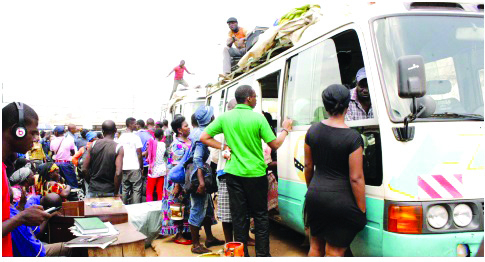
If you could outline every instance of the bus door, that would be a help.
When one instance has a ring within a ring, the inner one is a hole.
[[[356,85],[355,78],[357,71],[365,65],[357,33],[352,29],[340,29],[325,40],[317,42],[310,47],[287,59],[282,104],[282,119],[287,118],[293,119],[294,128],[285,142],[278,151],[279,199],[279,209],[283,223],[299,232],[304,233],[304,204],[307,188],[303,171],[304,166],[304,143],[306,132],[311,125],[328,118],[328,115],[324,108],[321,96],[324,89],[333,84],[341,84],[353,91]],[[369,146],[364,151],[368,156],[364,165],[368,166],[365,170],[366,182],[380,187],[382,183],[382,165],[379,126],[376,118],[356,121],[348,121],[348,125],[356,129],[362,134],[364,142]],[[375,216],[368,215],[378,231],[382,229],[382,209],[377,212]]]

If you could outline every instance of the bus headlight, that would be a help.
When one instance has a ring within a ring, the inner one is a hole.
[[[447,224],[449,217],[448,213],[445,207],[444,207],[440,205],[433,205],[428,211],[427,216],[427,220],[430,226],[431,226],[436,229],[439,229],[443,227]]]
[[[459,204],[454,208],[453,213],[453,219],[456,225],[460,227],[464,227],[468,226],[471,222],[473,217],[473,213],[471,208],[468,205],[464,204]]]

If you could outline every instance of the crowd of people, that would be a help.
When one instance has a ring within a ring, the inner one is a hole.
[[[61,243],[46,245],[37,238],[52,215],[42,211],[49,206],[59,206],[65,201],[96,197],[120,196],[125,205],[157,200],[162,202],[160,236],[171,236],[175,243],[191,246],[191,251],[196,254],[208,253],[211,247],[234,241],[244,243],[244,256],[249,256],[247,245],[255,245],[256,256],[270,256],[269,225],[269,212],[277,203],[277,165],[276,150],[282,145],[292,128],[292,119],[282,121],[282,131],[277,137],[270,115],[253,111],[257,103],[256,93],[251,86],[243,85],[237,88],[234,99],[228,102],[228,111],[215,119],[212,106],[200,106],[192,116],[192,129],[182,115],[176,115],[170,125],[167,120],[155,123],[153,119],[141,120],[130,117],[126,119],[126,129],[120,132],[113,121],[107,120],[102,123],[102,135],[94,131],[83,130],[79,133],[75,125],[57,126],[52,132],[37,131],[38,117],[33,108],[21,103],[11,103],[2,109],[3,150],[2,215],[3,256],[34,256],[77,255],[82,254],[66,248]],[[305,141],[305,175],[308,187],[306,210],[311,237],[309,256],[343,256],[351,241],[366,223],[364,181],[362,169],[362,140],[359,134],[345,125],[344,120],[350,104],[357,99],[344,86],[332,85],[323,92],[322,99],[329,118],[312,126],[308,131]],[[186,167],[185,181],[172,180],[172,174],[181,164]],[[217,239],[210,228],[222,221],[224,240]],[[171,208],[178,207],[184,210],[182,219],[173,219]],[[203,226],[206,236],[205,244],[201,244],[199,232]],[[250,239],[249,228],[253,228],[255,239]],[[214,202],[213,192],[217,192],[217,207]],[[23,234],[27,229],[33,234]]]

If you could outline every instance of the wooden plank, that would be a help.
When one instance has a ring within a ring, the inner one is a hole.
[[[133,243],[130,243],[122,244],[123,254],[124,257],[144,257],[145,255],[145,243],[144,239]]]
[[[104,222],[110,222],[113,224],[119,224],[128,222],[128,213],[121,200],[119,197],[105,197],[101,198],[88,198],[84,200],[84,217],[91,217],[95,216],[100,218]],[[89,204],[94,202],[105,202],[113,204],[111,207],[92,208]]]
[[[122,257],[123,255],[123,247],[120,245],[116,246],[108,246],[108,247],[104,249],[98,248],[88,248],[88,256],[91,257]]]
[[[120,233],[116,242],[115,242],[111,245],[116,245],[136,242],[141,240],[145,241],[146,237],[145,235],[137,231],[137,229],[130,223],[122,223],[124,224],[119,224],[115,225],[115,227]]]
[[[89,256],[129,256],[136,257],[145,256],[145,242],[146,236],[143,234],[137,231],[135,227],[130,223],[123,223],[115,225],[115,227],[120,233],[117,240],[112,244],[104,250],[99,248],[88,248],[88,252]]]
[[[64,202],[62,203],[62,207],[59,213],[65,216],[76,216],[74,217],[84,216],[84,201],[72,201],[68,202]]]

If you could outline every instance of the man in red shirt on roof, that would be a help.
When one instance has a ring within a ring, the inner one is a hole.
[[[192,73],[190,73],[184,65],[185,65],[185,61],[183,60],[181,60],[180,64],[173,69],[167,76],[167,77],[170,76],[171,73],[175,71],[175,75],[174,79],[173,90],[170,97],[172,97],[174,92],[176,91],[178,85],[181,84],[186,87],[190,86],[188,84],[183,78],[184,71],[185,71],[189,74],[195,75]]]
[[[15,153],[20,153],[24,154],[32,148],[34,136],[38,135],[38,116],[32,108],[25,104],[12,102],[2,109],[2,256],[13,256],[12,243],[10,232],[21,225],[32,226],[38,226],[48,219],[52,216],[44,211],[42,207],[37,205],[29,207],[10,218],[10,201],[9,184],[6,172],[5,160],[11,155]]]

